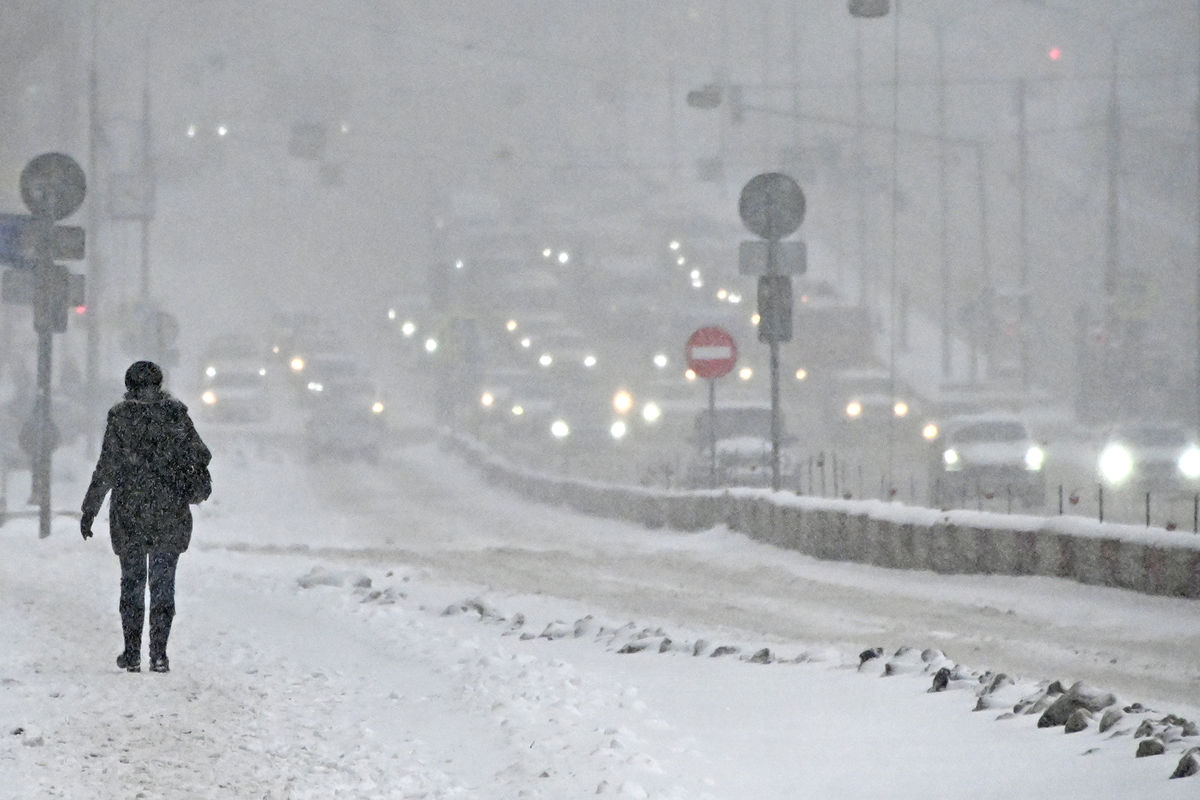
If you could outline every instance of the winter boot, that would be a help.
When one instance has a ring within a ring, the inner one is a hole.
[[[127,651],[122,651],[117,657],[116,662],[118,667],[129,672],[140,672],[140,653]]]

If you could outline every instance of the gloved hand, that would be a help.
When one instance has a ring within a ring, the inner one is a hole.
[[[82,537],[85,541],[93,536],[93,533],[91,529],[94,517],[85,514],[81,517],[80,528]]]

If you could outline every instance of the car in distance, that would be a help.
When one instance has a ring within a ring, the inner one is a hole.
[[[267,349],[249,335],[228,334],[216,338],[209,343],[203,355],[200,394],[203,415],[208,419],[224,422],[263,421],[270,417],[272,409],[272,396],[268,380]]]
[[[772,482],[772,410],[770,404],[754,403],[738,403],[703,410],[695,417],[692,438],[694,449],[687,468],[687,480],[694,487],[727,486],[768,487]],[[780,480],[789,484],[795,475],[795,460],[790,452],[780,451]],[[795,439],[784,431],[780,417],[780,448],[793,444]]]
[[[1026,508],[1040,507],[1045,501],[1044,451],[1019,416],[1005,412],[964,415],[950,418],[943,424],[932,442],[929,471],[931,502],[935,507],[946,507],[956,504],[978,504],[984,499],[1005,498],[1019,501]]]
[[[388,435],[385,405],[376,386],[366,379],[350,379],[324,385],[314,396],[305,426],[305,445],[308,459],[314,462],[329,457],[348,459],[361,459],[373,464],[378,462]]]
[[[1107,434],[1098,459],[1097,469],[1100,480],[1105,486],[1115,489],[1133,488],[1143,491],[1192,492],[1200,488],[1200,448],[1194,435],[1183,425],[1174,423],[1136,422],[1115,426]]]

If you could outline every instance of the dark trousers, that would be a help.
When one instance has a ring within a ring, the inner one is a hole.
[[[140,654],[145,612],[145,601],[147,578],[149,583],[150,604],[149,619],[150,638],[149,655],[152,660],[166,655],[166,648],[175,611],[174,599],[175,581],[178,554],[144,550],[122,554],[120,558],[121,574],[119,609],[122,623],[126,653],[130,655]]]

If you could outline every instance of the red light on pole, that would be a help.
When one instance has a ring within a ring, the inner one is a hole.
[[[1048,56],[1051,61],[1057,61],[1061,59],[1062,53],[1061,49],[1057,47],[1052,47],[1048,52]]]

